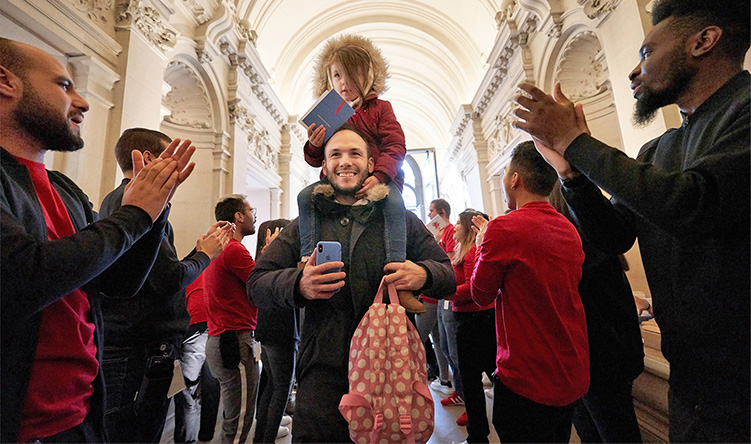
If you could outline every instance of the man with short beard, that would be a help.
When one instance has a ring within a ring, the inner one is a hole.
[[[373,170],[373,159],[369,155],[365,137],[354,128],[344,126],[332,135],[324,147],[323,169],[329,184],[316,186],[313,196],[313,206],[321,223],[320,238],[314,241],[339,241],[343,260],[316,265],[316,252],[301,270],[297,268],[300,246],[298,219],[293,220],[269,246],[257,263],[249,279],[251,297],[261,310],[279,307],[305,307],[297,374],[298,386],[293,424],[293,435],[296,442],[350,442],[348,425],[338,408],[342,395],[348,392],[348,355],[351,338],[358,324],[372,303],[382,278],[387,273],[386,279],[394,283],[397,290],[419,291],[431,297],[439,298],[455,292],[455,276],[448,258],[419,219],[412,212],[406,212],[407,262],[386,264],[384,234],[383,199],[389,188],[384,185],[375,186],[364,199],[356,199],[355,193]]]
[[[163,210],[177,185],[187,178],[194,166],[186,166],[195,149],[188,142],[175,151],[179,141],[169,146],[163,156],[144,166],[140,153],[133,155],[135,179],[123,195],[123,206],[109,217],[98,221],[87,196],[69,178],[58,172],[46,170],[43,162],[46,151],[73,151],[83,147],[79,126],[90,106],[77,92],[67,70],[52,56],[37,48],[0,38],[0,238],[1,266],[0,301],[2,350],[0,403],[2,408],[0,442],[104,442],[104,386],[100,368],[102,348],[102,324],[99,303],[100,290],[114,297],[132,297],[143,283],[154,260],[166,221]]]
[[[643,146],[636,160],[590,137],[580,104],[575,106],[561,92],[558,84],[553,98],[528,84],[519,86],[531,96],[518,96],[517,127],[531,134],[539,151],[557,171],[563,183],[562,191],[585,235],[604,252],[616,254],[628,251],[637,236],[653,299],[654,313],[662,333],[662,352],[670,364],[669,396],[670,438],[672,442],[750,442],[750,368],[749,252],[750,200],[750,98],[751,76],[742,68],[749,45],[749,0],[664,0],[655,2],[652,14],[654,27],[646,37],[639,52],[640,62],[629,76],[637,103],[634,119],[637,124],[648,123],[660,107],[675,103],[682,111],[684,123]],[[610,202],[601,195],[597,185],[614,197]]]

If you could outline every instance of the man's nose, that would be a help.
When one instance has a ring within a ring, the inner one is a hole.
[[[629,74],[628,77],[630,81],[632,81],[638,76],[641,71],[641,61],[640,61]]]
[[[73,106],[79,109],[83,112],[87,112],[90,108],[90,106],[88,102],[76,91],[74,91],[74,95],[72,103],[72,107]]]

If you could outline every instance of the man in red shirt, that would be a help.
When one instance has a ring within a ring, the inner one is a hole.
[[[160,157],[145,166],[140,152],[133,155],[135,178],[123,195],[122,207],[99,221],[86,194],[71,179],[58,172],[46,170],[43,158],[48,151],[77,151],[85,145],[79,132],[89,105],[78,92],[66,68],[50,54],[31,46],[0,38],[0,198],[1,220],[0,233],[1,271],[0,302],[2,350],[0,381],[0,442],[28,442],[39,439],[49,442],[104,442],[104,387],[100,363],[103,345],[100,291],[115,297],[132,297],[143,283],[154,260],[166,221],[163,211],[176,186],[188,177],[193,166],[186,166],[195,149],[188,141],[177,150],[178,139]]]
[[[260,354],[255,349],[254,331],[257,320],[257,308],[249,301],[246,291],[246,282],[255,264],[248,250],[241,242],[244,237],[255,233],[255,211],[243,195],[232,194],[223,198],[215,205],[215,216],[218,221],[233,222],[236,226],[235,234],[220,256],[213,261],[203,274],[209,336],[206,346],[206,357],[212,372],[219,381],[224,413],[222,442],[245,442],[253,422],[259,375],[259,364]]]
[[[585,315],[578,291],[584,257],[581,241],[575,227],[548,203],[548,197],[557,179],[556,173],[537,152],[532,142],[523,142],[514,149],[503,180],[507,203],[514,211],[490,221],[483,229],[478,261],[471,282],[471,298],[480,305],[496,304],[497,371],[494,383],[493,423],[502,442],[569,442],[573,403],[586,393],[589,383],[589,357]]]

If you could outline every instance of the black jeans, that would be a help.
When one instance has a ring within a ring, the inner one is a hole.
[[[485,372],[491,380],[496,367],[496,351],[495,309],[489,309],[478,312],[454,312],[456,323],[456,339],[459,371],[464,393],[464,398],[468,422],[467,428],[468,436],[467,441],[471,443],[487,443],[490,432],[486,412],[486,404],[481,374]]]
[[[143,443],[147,442],[158,443],[161,438],[169,404],[167,394],[173,375],[175,358],[179,357],[179,347],[166,343],[151,347],[105,347],[103,365],[107,392],[105,420],[105,425],[110,442],[125,443]]]
[[[632,390],[632,380],[618,375],[602,376],[592,378],[588,392],[575,405],[572,421],[582,442],[624,442],[633,443],[642,442],[641,436],[633,405]]]
[[[297,351],[297,342],[293,340],[292,344],[284,345],[262,346],[262,360],[263,366],[261,377],[266,383],[259,394],[258,407],[256,411],[256,430],[253,442],[273,443],[276,439],[281,419],[284,414],[293,383]]]
[[[569,443],[571,428],[571,420],[574,404],[561,407],[543,405],[521,396],[508,389],[496,375],[494,382],[493,424],[502,443],[528,442],[549,443]]]

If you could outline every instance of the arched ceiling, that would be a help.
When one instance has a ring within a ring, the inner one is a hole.
[[[327,0],[239,0],[237,12],[258,33],[257,50],[271,77],[270,81],[290,114],[302,115],[314,101],[311,88],[314,59],[327,39],[341,33],[356,33],[371,38],[389,61],[391,78],[387,82],[388,91],[381,97],[391,102],[406,134],[408,148],[446,147],[452,137],[448,131],[461,104],[471,101],[486,71],[488,55],[493,46],[497,31],[495,16],[503,0],[400,0],[384,1],[362,0],[347,1]]]

